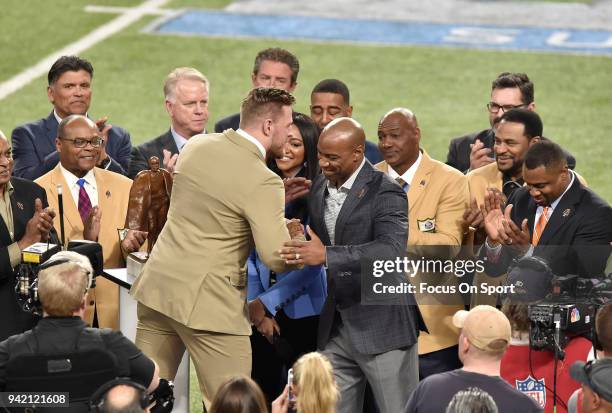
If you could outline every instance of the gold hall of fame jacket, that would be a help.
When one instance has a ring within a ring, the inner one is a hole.
[[[104,260],[104,268],[116,268],[125,266],[117,230],[124,227],[132,181],[122,175],[95,167],[94,172],[98,195],[98,205],[101,211],[101,225],[98,240],[102,247]],[[62,185],[66,243],[71,240],[83,240],[84,226],[76,204],[71,194],[59,165],[35,181],[45,189],[50,207],[58,211],[58,203],[57,184]],[[119,286],[100,276],[96,279],[96,287],[89,292],[84,320],[91,325],[94,315],[94,304],[97,311],[99,327],[119,329]],[[60,224],[58,216],[54,221],[55,230],[60,234]]]
[[[451,167],[430,157],[422,148],[422,159],[407,193],[409,213],[409,233],[407,249],[408,256],[415,259],[427,258],[452,259],[460,252],[462,237],[462,217],[468,203],[468,191],[466,178],[462,173]],[[458,294],[429,296],[426,292],[421,291],[418,285],[424,278],[421,273],[410,279],[417,287],[415,296],[428,331],[420,335],[418,344],[419,354],[426,354],[456,345],[458,341],[458,331],[452,324],[452,316],[464,307]],[[447,284],[456,284],[455,274],[427,274],[427,280],[438,279]],[[375,166],[387,174],[389,165],[383,161]],[[434,246],[441,246],[437,250]]]

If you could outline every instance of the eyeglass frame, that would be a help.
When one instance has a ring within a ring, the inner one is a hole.
[[[494,102],[490,102],[486,104],[486,107],[489,113],[497,113],[501,110],[505,113],[513,109],[518,109],[526,107],[532,102],[518,105],[500,105]],[[494,111],[490,108],[494,105],[498,107],[498,109]]]
[[[96,136],[91,139],[79,138],[70,139],[68,138],[63,138],[61,137],[58,139],[71,142],[76,148],[85,148],[88,144],[93,148],[97,148],[101,147],[104,143],[104,139],[102,137]],[[94,144],[94,140],[98,140],[98,144]],[[84,143],[82,144],[77,144],[77,141],[82,142]]]

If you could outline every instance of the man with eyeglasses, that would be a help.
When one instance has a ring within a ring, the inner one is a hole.
[[[48,73],[47,97],[53,106],[52,112],[45,118],[23,124],[13,130],[12,136],[15,164],[15,176],[33,180],[41,176],[55,167],[59,161],[59,156],[55,146],[58,126],[62,119],[72,114],[87,115],[91,101],[92,89],[93,68],[90,62],[77,56],[61,56],[51,67]],[[131,148],[130,135],[126,130],[108,123],[107,117],[97,119],[96,124],[105,141],[100,148],[96,166],[118,173],[127,174]]]
[[[489,116],[490,128],[485,130],[453,139],[450,144],[446,163],[451,166],[465,173],[494,162],[493,146],[495,139],[495,130],[503,114],[512,109],[523,108],[531,111],[535,110],[534,91],[534,85],[526,74],[520,73],[503,72],[492,82],[491,97],[490,101],[486,106]],[[575,165],[575,160],[569,155],[569,166],[572,170]]]
[[[60,162],[55,168],[36,180],[45,190],[51,206],[58,211],[58,184],[62,187],[66,241],[78,239],[97,241],[103,246],[104,268],[114,268],[123,266],[123,252],[128,253],[138,250],[146,238],[146,232],[129,230],[123,241],[119,242],[117,229],[124,226],[128,205],[131,180],[119,174],[95,167],[104,141],[95,123],[85,116],[79,115],[70,115],[62,120],[59,126],[56,144]],[[95,327],[95,319],[100,327],[118,328],[118,286],[103,278],[98,278],[94,289],[90,291],[84,320]],[[55,220],[56,231],[60,231],[59,220]]]

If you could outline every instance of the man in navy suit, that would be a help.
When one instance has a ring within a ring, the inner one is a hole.
[[[33,327],[36,320],[31,313],[23,311],[18,304],[14,286],[18,276],[15,269],[21,262],[21,253],[23,249],[37,242],[46,241],[53,227],[53,220],[55,213],[47,208],[47,200],[45,190],[33,182],[11,176],[13,168],[12,150],[4,134],[0,130],[0,315],[0,342],[12,335],[21,333]]]
[[[173,70],[167,77],[164,84],[165,107],[171,119],[171,125],[170,129],[158,137],[132,148],[128,176],[133,179],[141,170],[149,169],[148,161],[151,156],[157,156],[165,169],[172,173],[179,154],[182,148],[192,136],[204,133],[208,119],[209,82],[203,74],[194,68],[182,67]]]
[[[14,129],[12,135],[12,140],[15,163],[15,176],[34,180],[54,168],[59,163],[59,155],[55,146],[58,126],[62,119],[73,114],[86,115],[91,104],[93,69],[91,63],[86,60],[76,56],[61,56],[52,66],[48,74],[48,84],[47,93],[49,101],[53,104],[53,110],[48,117],[21,125]],[[96,120],[104,141],[97,164],[98,167],[126,175],[127,174],[131,145],[130,136],[128,132],[120,127],[107,124],[107,117]]]
[[[382,294],[372,302],[372,272],[361,273],[368,268],[368,260],[389,260],[404,257],[408,234],[407,199],[403,190],[384,173],[375,169],[364,157],[365,132],[355,120],[344,117],[332,121],[322,132],[318,144],[319,162],[322,173],[313,183],[308,201],[312,230],[308,230],[311,241],[288,241],[281,250],[281,256],[289,264],[327,266],[328,294],[319,321],[318,346],[330,359],[341,395],[338,407],[338,413],[362,412],[365,389],[368,381],[381,413],[392,413],[401,411],[418,382],[418,363],[417,340],[419,327],[424,327],[411,293]],[[392,283],[405,280],[403,272],[388,272],[381,280],[393,279]]]
[[[487,236],[483,253],[487,255],[486,273],[492,276],[504,274],[514,258],[529,255],[538,256],[547,261],[556,276],[575,274],[588,278],[602,277],[609,256],[612,239],[612,209],[608,203],[588,188],[582,186],[577,177],[568,167],[566,157],[560,146],[547,140],[530,146],[524,158],[523,175],[525,186],[515,191],[507,202],[507,206],[502,210],[500,196],[491,191],[485,198],[485,207],[488,211],[484,223]]]

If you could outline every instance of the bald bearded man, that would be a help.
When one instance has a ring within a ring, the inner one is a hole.
[[[416,346],[420,316],[414,305],[408,305],[410,296],[406,293],[395,296],[381,294],[374,303],[362,301],[362,297],[371,291],[372,271],[362,273],[362,263],[372,260],[391,260],[404,255],[408,236],[407,199],[403,190],[384,173],[375,169],[364,157],[365,132],[355,120],[345,117],[331,121],[321,133],[318,144],[319,162],[322,173],[313,183],[308,202],[311,222],[310,241],[289,241],[280,252],[287,264],[326,265],[328,277],[328,294],[319,322],[318,346],[330,358],[341,394],[337,412],[344,413],[362,411],[366,381],[370,383],[377,405],[382,413],[400,412],[418,381],[418,358]],[[385,281],[390,277],[401,277],[401,274],[385,274]]]

